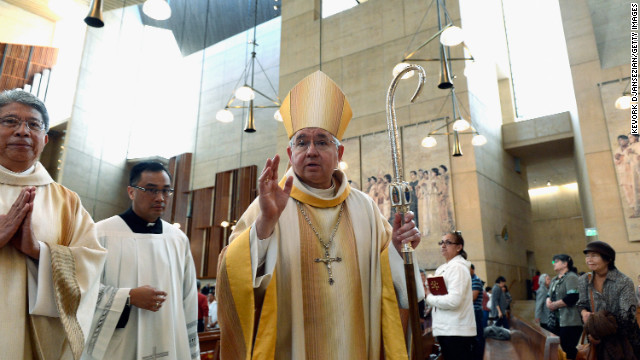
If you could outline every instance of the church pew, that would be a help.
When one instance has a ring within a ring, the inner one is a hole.
[[[558,360],[558,350],[560,341],[558,336],[536,325],[533,325],[515,316],[511,316],[510,322],[511,326],[511,339],[506,341],[491,339],[486,339],[484,358],[486,360],[518,359],[521,360]]]
[[[213,329],[215,330],[198,333],[199,339],[201,359],[204,360],[219,360],[220,334],[220,329]]]

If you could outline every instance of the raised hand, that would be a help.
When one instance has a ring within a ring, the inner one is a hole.
[[[283,188],[278,187],[278,167],[280,159],[276,154],[273,159],[268,159],[259,179],[259,198],[260,214],[256,220],[256,233],[259,239],[265,239],[271,235],[279,218],[287,203],[292,187],[293,177],[288,177]]]
[[[156,312],[161,308],[163,303],[166,299],[167,293],[163,291],[154,288],[148,285],[145,285],[140,287],[131,289],[129,294],[130,300],[131,305],[135,306],[139,308],[154,312]]]
[[[402,225],[402,216],[398,213],[395,214],[393,225],[392,242],[400,254],[402,250],[402,244],[408,243],[415,249],[418,245],[421,239],[420,233],[413,220],[415,215],[410,211],[404,214],[404,225]]]
[[[22,224],[26,215],[32,209],[33,203],[33,199],[35,196],[35,187],[24,187],[5,216],[0,214],[0,248],[4,247],[16,235]]]

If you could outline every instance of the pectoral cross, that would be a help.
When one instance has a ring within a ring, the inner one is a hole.
[[[328,251],[325,251],[325,256],[322,258],[318,258],[314,259],[316,263],[317,262],[323,262],[326,266],[328,271],[329,279],[329,285],[333,285],[335,281],[334,281],[332,273],[332,262],[340,262],[343,260],[339,257],[335,257],[335,258],[330,257]]]
[[[168,356],[168,352],[165,352],[157,353],[156,348],[156,346],[153,347],[153,352],[151,355],[145,356],[144,355],[143,360],[155,360],[161,357],[166,357]]]

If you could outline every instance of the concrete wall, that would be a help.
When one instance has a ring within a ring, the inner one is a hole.
[[[195,123],[199,80],[194,84],[176,82],[176,78],[183,78],[187,81],[190,75],[182,67],[191,67],[191,73],[201,74],[197,55],[176,61],[175,54],[179,54],[173,35],[169,31],[146,27],[141,24],[137,5],[104,13],[105,28],[87,28],[86,38],[72,116],[68,124],[63,165],[60,181],[80,195],[85,206],[97,222],[126,210],[130,203],[127,193],[129,167],[126,163],[132,148],[136,147],[136,156],[147,147],[146,156],[166,155],[163,151],[178,144],[190,152],[193,148],[193,133],[190,129],[191,123]]]
[[[412,39],[428,7],[429,2],[406,0],[364,3],[344,12],[319,21],[313,0],[292,0],[283,4],[280,79],[280,91],[283,95],[304,76],[318,69],[321,45],[322,70],[338,83],[349,99],[354,116],[344,137],[356,136],[386,129],[385,94],[392,78],[391,70],[402,58],[404,51],[411,50],[437,31],[435,8],[430,11],[415,39]],[[490,142],[482,148],[472,148],[470,135],[461,135],[464,156],[450,159],[457,228],[462,231],[465,238],[465,249],[474,263],[480,277],[492,283],[498,275],[504,275],[510,280],[516,280],[512,292],[519,297],[524,296],[524,281],[526,273],[526,250],[530,240],[530,206],[528,198],[526,176],[513,171],[513,158],[502,150],[500,128],[502,123],[500,101],[495,65],[486,67],[485,78],[467,82],[462,74],[463,62],[452,62],[452,73],[459,77],[455,81],[458,97],[464,109],[468,109],[474,122]],[[399,126],[441,116],[451,116],[451,105],[444,105],[447,92],[436,88],[439,72],[437,63],[420,63],[427,69],[427,86],[415,104],[409,105],[408,100],[415,85],[415,79],[401,83],[396,94],[396,109]],[[457,1],[449,1],[447,6],[450,16],[459,24],[460,12]],[[435,41],[416,57],[438,57],[438,47]],[[507,223],[511,237],[506,244],[495,237]],[[278,151],[283,154],[288,139],[282,129],[278,138]],[[437,251],[437,245],[423,242],[418,251]],[[452,56],[462,56],[461,48],[451,48]],[[449,146],[446,137],[438,138],[439,146]]]
[[[574,129],[578,129],[583,142],[584,169],[587,175],[589,197],[592,199],[591,210],[594,215],[594,223],[599,233],[599,240],[605,241],[612,245],[617,252],[616,264],[620,270],[636,281],[638,270],[637,265],[640,260],[640,243],[629,241],[629,235],[626,230],[620,198],[600,93],[597,84],[605,81],[622,78],[630,75],[630,58],[627,64],[605,68],[598,55],[598,44],[596,40],[589,2],[585,0],[561,0],[560,5],[577,103]],[[629,54],[630,48],[625,44],[609,50]],[[628,3],[616,2],[620,6],[628,8]],[[628,23],[628,17],[618,21]],[[587,227],[587,214],[583,214]]]
[[[585,245],[585,239],[578,192],[577,187],[573,186],[562,185],[557,187],[557,191],[550,193],[531,196],[531,202],[533,221],[532,249],[535,253],[535,261],[536,267],[539,271],[555,276],[551,262],[554,255],[563,253],[570,255],[579,271],[587,271],[582,251]]]
[[[258,165],[258,174],[262,171],[267,157],[274,156],[276,151],[276,135],[282,124],[276,121],[273,116],[277,108],[255,109],[254,113],[256,133],[244,133],[246,109],[230,109],[234,115],[234,121],[230,123],[222,123],[216,120],[216,112],[224,108],[236,88],[244,83],[243,72],[250,56],[251,46],[246,43],[253,38],[253,29],[220,42],[206,49],[203,61],[202,81],[197,132],[197,143],[195,152],[192,189],[215,186],[215,173],[252,165]],[[254,87],[270,97],[277,97],[279,78],[280,42],[280,18],[276,18],[259,26],[256,35],[257,42]],[[262,96],[256,95],[254,106],[274,105]],[[232,106],[247,106],[244,102],[235,99]],[[260,63],[265,71],[260,68]]]

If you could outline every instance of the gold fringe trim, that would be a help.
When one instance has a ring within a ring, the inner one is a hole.
[[[71,251],[68,247],[54,244],[49,244],[51,253],[52,269],[52,274],[54,286],[54,294],[58,311],[72,352],[75,359],[80,359],[83,350],[84,342],[84,336],[81,328],[76,316],[81,297],[81,291],[76,276],[75,260]]]

